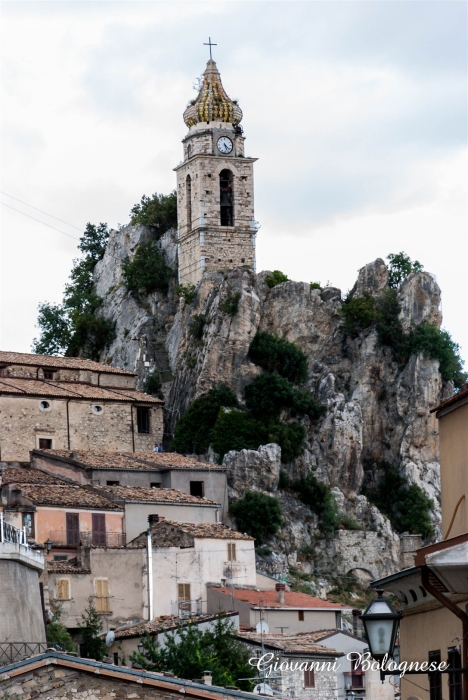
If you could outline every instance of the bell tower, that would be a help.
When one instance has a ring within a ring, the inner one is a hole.
[[[216,63],[210,58],[203,76],[203,82],[197,98],[189,103],[183,115],[188,132],[183,140],[184,160],[175,169],[177,178],[179,284],[197,284],[205,271],[222,271],[246,265],[255,270],[255,242],[257,230],[254,214],[253,163],[258,159],[245,157],[243,129],[240,125],[242,112],[236,101],[231,100],[224,90]]]

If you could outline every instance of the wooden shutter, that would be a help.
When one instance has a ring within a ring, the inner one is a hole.
[[[79,543],[79,513],[66,513],[66,519],[67,541],[67,545],[72,546],[77,546]]]
[[[109,588],[109,584],[108,579],[95,579],[96,605],[96,610],[98,613],[109,612],[110,610]]]
[[[92,513],[92,545],[104,547],[106,546],[106,533],[105,518],[105,514]]]
[[[61,600],[66,600],[70,598],[70,588],[69,583],[70,583],[68,579],[56,579],[56,599]]]
[[[236,561],[236,543],[228,543],[228,561]]]
[[[187,601],[191,600],[191,593],[190,588],[191,588],[189,583],[179,583],[178,586],[178,597],[179,601]]]
[[[304,671],[304,687],[307,688],[314,688],[315,686],[314,670],[312,669],[313,670],[308,670]]]

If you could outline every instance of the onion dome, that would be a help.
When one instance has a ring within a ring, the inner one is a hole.
[[[210,58],[203,76],[203,83],[197,98],[192,102],[188,106],[184,112],[183,117],[186,125],[190,127],[200,122],[205,122],[218,121],[231,123],[235,125],[239,124],[242,119],[243,114],[239,106],[228,97],[222,85],[220,74],[214,61]]]

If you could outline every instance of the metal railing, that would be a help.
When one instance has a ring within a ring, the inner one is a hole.
[[[182,618],[189,618],[195,615],[202,615],[202,600],[198,599],[200,600],[172,601],[171,602],[171,612],[172,616]]]
[[[85,531],[71,531],[61,530],[59,531],[49,531],[49,538],[52,542],[54,546],[59,546],[76,547],[80,545],[88,546],[109,547],[118,547],[125,546],[126,542],[126,534],[117,532]]]
[[[47,647],[47,643],[23,642],[2,642],[0,645],[0,667],[3,666],[20,661],[45,652]]]
[[[26,527],[22,529],[17,528],[9,523],[6,522],[4,518],[3,512],[0,512],[0,542],[7,542],[15,544],[20,544],[28,546],[27,538],[27,534]]]

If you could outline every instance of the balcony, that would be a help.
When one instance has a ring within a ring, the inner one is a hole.
[[[0,645],[0,667],[6,666],[12,663],[18,662],[43,653],[46,651],[47,645],[46,643],[27,642],[2,642]]]
[[[345,690],[364,690],[365,686],[365,672],[358,670],[350,672],[343,672],[344,680]]]
[[[0,542],[6,542],[14,544],[21,544],[27,547],[27,537],[26,528],[19,529],[10,524],[5,521],[3,516],[3,512],[0,512]]]
[[[195,615],[202,615],[202,600],[187,600],[171,601],[171,616],[183,619],[189,618]]]
[[[85,546],[110,547],[123,547],[126,543],[126,537],[125,533],[114,532],[88,531],[82,532],[61,530],[59,531],[50,531],[49,538],[52,542],[54,547],[62,547],[75,548],[80,545]]]

